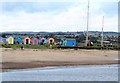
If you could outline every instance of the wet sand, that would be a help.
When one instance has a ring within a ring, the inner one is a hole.
[[[1,66],[2,71],[6,71],[16,69],[20,69],[33,68],[37,68],[51,66],[69,66],[86,65],[94,65],[111,64],[116,64],[119,62],[116,60],[118,57],[118,51],[110,50],[87,50],[81,49],[77,50],[69,49],[62,50],[56,49],[58,50],[52,49],[43,49],[45,50],[37,49],[27,49],[23,50],[23,51],[19,49],[15,50],[11,49],[7,49],[3,48],[5,49],[0,49],[1,51],[0,50],[2,56],[0,56],[1,60],[2,59],[1,63],[2,67]]]

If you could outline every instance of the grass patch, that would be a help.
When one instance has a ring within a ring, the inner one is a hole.
[[[23,45],[26,50],[26,48],[29,49],[57,49],[57,46],[55,45],[50,46],[49,44],[43,45],[33,45],[25,44],[27,45]],[[114,47],[116,46],[112,47],[104,47],[98,46],[94,46],[88,47],[90,46],[83,46],[85,47],[73,48],[71,49],[90,49],[88,50],[92,49],[90,50],[94,49],[103,50],[101,49],[106,50],[119,50],[120,48],[120,47]],[[20,49],[22,45],[18,44],[12,44],[14,45],[7,44],[2,45],[3,48],[13,48],[14,50],[19,49]],[[65,49],[70,49],[68,48],[62,48]]]

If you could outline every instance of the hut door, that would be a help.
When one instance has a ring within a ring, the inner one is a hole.
[[[44,45],[44,39],[42,39],[42,45]]]
[[[10,44],[12,44],[12,40],[13,41],[11,37],[9,41],[10,41]]]
[[[29,44],[29,39],[26,39],[26,44]]]
[[[53,44],[53,42],[54,41],[50,40],[50,44]]]
[[[36,38],[34,41],[34,44],[37,44]]]
[[[18,44],[20,44],[21,43],[21,39],[19,37],[17,40]]]

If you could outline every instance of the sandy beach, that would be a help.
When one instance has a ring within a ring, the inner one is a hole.
[[[37,49],[29,49],[21,50],[19,49],[15,50],[11,49],[7,49],[3,48],[4,49],[0,49],[2,51],[0,51],[2,55],[0,58],[2,59],[1,64],[2,65],[1,69],[4,71],[15,69],[20,69],[33,68],[37,68],[51,66],[69,66],[86,65],[94,65],[111,64],[116,64],[119,62],[116,60],[118,57],[118,51],[112,50],[87,50],[81,49],[77,50],[71,49],[43,49],[45,50]]]

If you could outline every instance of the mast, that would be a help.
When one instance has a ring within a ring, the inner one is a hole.
[[[102,29],[101,40],[101,46],[103,46],[103,34],[104,22],[104,17],[103,15],[102,24]]]
[[[89,0],[88,1],[88,5],[87,18],[87,28],[86,41],[85,46],[87,46],[88,40],[88,33],[89,21]]]

